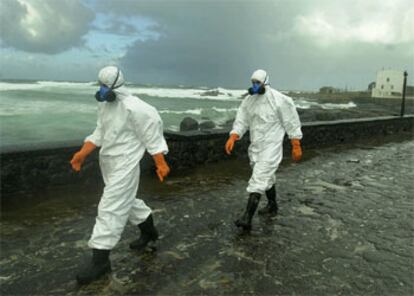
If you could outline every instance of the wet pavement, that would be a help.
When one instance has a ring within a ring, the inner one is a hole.
[[[30,196],[15,196],[2,205],[0,273],[1,295],[215,295],[414,295],[414,211],[413,194],[414,140],[406,139],[398,142],[379,143],[363,143],[320,150],[307,151],[305,160],[297,164],[285,160],[277,174],[277,189],[280,208],[279,216],[272,218],[255,216],[251,234],[242,233],[232,225],[245,206],[246,200],[245,186],[250,174],[247,160],[229,160],[186,171],[170,178],[161,187],[154,176],[145,176],[141,182],[140,195],[154,210],[154,217],[161,234],[157,251],[148,250],[141,253],[130,251],[127,244],[139,234],[136,227],[128,224],[120,242],[111,254],[113,274],[82,288],[75,283],[74,276],[84,260],[90,260],[87,242],[93,226],[100,189],[61,188]],[[266,205],[263,198],[260,207]]]

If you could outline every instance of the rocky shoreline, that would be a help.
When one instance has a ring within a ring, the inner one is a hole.
[[[341,97],[323,96],[319,94],[308,94],[288,93],[295,100],[305,99],[310,102],[315,104],[306,109],[297,108],[302,123],[303,122],[328,121],[361,118],[367,118],[387,116],[399,116],[401,109],[401,99],[376,99],[368,97],[359,97],[350,95]],[[234,119],[231,119],[222,124],[217,124],[208,118],[199,122],[195,119],[191,117],[185,117],[180,124],[180,131],[204,130],[217,128],[220,129],[231,129]],[[414,99],[407,99],[405,105],[405,115],[414,114]],[[329,104],[341,104],[345,105],[354,104],[356,107],[346,108],[328,108],[324,109],[320,107],[320,103],[329,106]]]
[[[0,160],[2,164],[1,177],[1,190],[2,200],[13,197],[13,193],[20,192],[27,192],[42,191],[48,188],[71,184],[89,186],[101,181],[97,158],[99,153],[93,153],[89,158],[80,174],[74,174],[69,165],[69,160],[78,149],[83,140],[79,139],[78,143],[52,143],[48,145],[33,147],[10,147],[6,150],[0,151]],[[408,115],[402,118],[396,116],[329,121],[305,122],[301,125],[304,136],[302,143],[303,149],[329,147],[336,144],[357,142],[362,139],[373,138],[382,139],[387,135],[397,135],[401,137],[406,136],[412,139],[413,133],[414,115]],[[249,144],[248,134],[240,141],[230,157],[224,153],[224,145],[228,137],[229,129],[215,129],[211,130],[200,130],[177,132],[164,132],[170,150],[167,156],[167,160],[174,173],[184,169],[203,165],[213,162],[217,162],[235,157],[245,158],[247,154],[247,148]],[[142,172],[153,173],[153,162],[147,154],[141,162]],[[290,154],[290,146],[286,137],[285,154]]]

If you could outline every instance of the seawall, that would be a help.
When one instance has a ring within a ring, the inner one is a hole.
[[[99,154],[95,151],[86,161],[80,173],[74,173],[71,169],[69,162],[72,156],[82,144],[82,140],[74,142],[62,142],[28,146],[8,147],[3,147],[0,152],[1,168],[1,198],[7,198],[15,193],[39,191],[54,186],[70,185],[87,186],[96,185],[102,182],[97,159]],[[302,143],[304,149],[311,148],[325,147],[336,144],[349,143],[368,138],[379,138],[389,135],[401,133],[414,133],[414,114],[402,117],[385,117],[304,123],[302,129],[304,136]],[[166,159],[174,172],[186,168],[227,159],[231,157],[247,157],[248,138],[247,134],[238,142],[232,156],[227,156],[224,152],[224,145],[228,137],[229,129],[217,130],[194,131],[184,132],[164,132],[170,151]],[[149,172],[154,168],[150,156],[146,155],[141,164],[142,172]],[[286,152],[290,150],[290,143],[284,143]]]

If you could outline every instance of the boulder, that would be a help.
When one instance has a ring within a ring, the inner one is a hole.
[[[233,123],[235,119],[230,119],[225,122],[221,124],[220,125],[221,128],[229,128],[231,129],[233,125]]]
[[[187,131],[198,130],[199,126],[198,122],[194,119],[190,117],[186,117],[181,121],[180,126],[180,131]]]
[[[216,127],[216,125],[213,121],[209,120],[205,121],[204,121],[199,124],[200,131],[201,130],[212,129]]]

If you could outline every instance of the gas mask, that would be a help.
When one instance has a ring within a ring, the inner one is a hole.
[[[115,86],[119,77],[119,69],[118,69],[116,77],[111,87],[109,87],[105,86],[107,85],[101,84],[99,91],[96,92],[95,97],[98,102],[111,102],[115,101],[116,97],[116,93],[113,90],[117,88]]]
[[[248,91],[250,95],[254,95],[257,94],[261,95],[265,93],[265,85],[262,83],[257,81],[253,81],[255,82],[252,82],[252,87],[249,88]]]

